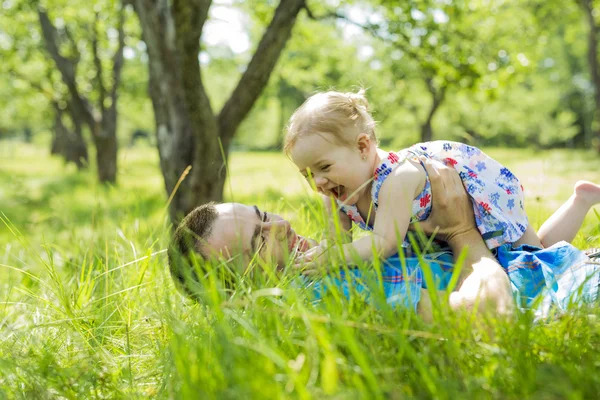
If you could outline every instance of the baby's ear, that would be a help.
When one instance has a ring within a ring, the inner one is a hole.
[[[356,147],[362,156],[363,154],[367,155],[369,151],[372,144],[372,140],[371,139],[367,133],[361,133],[357,136],[356,141]]]

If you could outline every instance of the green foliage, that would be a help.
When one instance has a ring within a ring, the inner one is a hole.
[[[218,280],[205,281],[202,304],[192,305],[175,290],[167,269],[165,250],[169,239],[165,200],[156,153],[149,148],[124,149],[121,154],[120,187],[98,186],[93,171],[63,171],[59,162],[47,156],[43,147],[10,143],[0,148],[1,209],[0,218],[0,294],[1,298],[0,395],[9,398],[402,398],[593,398],[600,388],[597,349],[600,344],[600,315],[597,307],[543,323],[533,323],[531,314],[522,314],[516,321],[494,321],[492,327],[477,326],[469,316],[439,317],[429,326],[412,314],[389,308],[376,287],[373,306],[356,296],[347,302],[334,290],[319,303],[312,303],[294,280],[275,278],[272,264],[253,263],[254,272],[238,280],[238,290],[227,299]],[[288,217],[299,233],[318,237],[322,229],[312,196],[303,179],[282,155],[271,153],[232,153],[227,199],[253,204]],[[555,150],[537,154],[532,150],[484,149],[512,169],[525,184],[530,218],[535,226],[570,195],[574,181],[583,177],[600,182],[600,161],[589,152]],[[600,246],[597,217],[590,213],[576,244],[581,247]]]
[[[21,0],[3,2],[3,11],[0,15],[0,56],[3,60],[0,70],[0,135],[28,126],[37,131],[51,128],[53,120],[52,100],[58,102],[61,108],[65,109],[68,96],[59,72],[46,51],[37,14],[38,6],[48,11],[59,32],[59,48],[64,56],[78,59],[77,73],[78,90],[94,104],[100,101],[98,87],[93,82],[97,72],[92,59],[92,33],[97,14],[99,57],[104,70],[103,82],[106,87],[112,87],[111,60],[117,45],[116,29],[118,2],[112,1],[97,2],[93,4],[58,1],[46,2],[29,2]],[[127,33],[125,54],[127,61],[122,73],[122,102],[119,106],[125,117],[119,120],[120,130],[131,131],[137,128],[152,129],[150,101],[147,96],[147,67],[145,59],[145,48],[139,37],[140,29],[132,11],[128,9],[125,27]]]
[[[43,53],[43,46],[37,17],[23,3],[7,1],[2,4],[3,11],[0,15],[0,57],[3,61],[0,65],[0,137],[13,135],[18,131],[28,126],[38,129],[50,126],[51,115],[48,101],[54,97],[55,88],[49,78],[51,74],[48,63]]]
[[[587,28],[580,8],[574,3],[513,0],[481,2],[420,0],[416,1],[354,1],[308,2],[312,17],[303,12],[269,82],[268,86],[239,131],[234,143],[237,148],[258,149],[279,149],[286,120],[305,98],[316,91],[334,88],[345,91],[365,87],[384,145],[406,146],[419,140],[421,126],[426,120],[432,104],[432,92],[444,91],[443,102],[433,118],[434,137],[518,146],[590,146],[593,109],[593,91],[588,72],[586,41]],[[0,127],[0,136],[13,135],[29,125],[35,132],[50,128],[52,120],[50,99],[63,99],[66,92],[59,75],[46,56],[33,1],[11,0],[3,3],[0,18]],[[218,43],[214,37],[204,37],[201,48],[202,76],[215,113],[221,109],[250,58],[277,2],[252,1],[248,2],[233,1],[213,4],[207,25],[221,24],[220,32],[231,31],[231,38]],[[89,41],[95,14],[99,13],[102,64],[108,66],[114,48],[115,0],[93,4],[53,1],[40,3],[63,29],[62,51],[66,54],[80,53],[80,90],[96,102],[98,94],[89,81],[95,74]],[[128,9],[125,30],[127,34],[120,105],[119,135],[125,143],[134,129],[154,130],[152,107],[147,95],[147,57],[136,16]],[[246,42],[250,46],[231,49],[230,44]],[[66,37],[67,32],[76,40],[76,47]],[[104,74],[104,84],[110,84],[110,74]]]

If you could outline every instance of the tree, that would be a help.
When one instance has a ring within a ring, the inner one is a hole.
[[[56,101],[52,101],[55,114],[53,129],[53,139],[51,145],[51,154],[58,154],[62,156],[67,163],[72,162],[80,169],[87,167],[88,161],[88,152],[87,145],[83,137],[81,123],[77,120],[73,118],[71,112],[66,112],[62,107],[61,102]],[[65,125],[64,120],[67,115],[71,118],[73,129],[70,129]],[[69,104],[68,109],[72,110],[73,106]]]
[[[535,0],[528,4],[530,11],[536,16],[541,39],[545,42],[545,56],[552,66],[548,71],[552,71],[550,78],[553,86],[560,86],[562,95],[562,106],[576,115],[576,122],[579,132],[567,143],[588,147],[593,146],[600,152],[600,73],[598,63],[598,34],[600,30],[600,26],[597,20],[598,8],[593,0],[576,0],[572,2],[567,2],[548,0]]]
[[[25,1],[4,4],[4,13],[0,19],[0,36],[8,38],[0,49],[0,56],[3,60],[0,70],[6,80],[1,86],[0,100],[3,124],[8,124],[14,129],[25,127],[25,131],[33,131],[28,127],[34,127],[38,131],[46,127],[53,130],[51,153],[62,155],[67,162],[74,162],[79,169],[87,166],[87,147],[80,130],[71,129],[63,123],[68,114],[67,105],[68,95],[60,83],[60,78],[54,72],[49,60],[43,54],[44,46],[38,33],[39,23],[37,16]],[[54,126],[49,126],[48,121],[54,113]]]
[[[149,62],[149,91],[153,103],[160,163],[167,193],[171,195],[170,216],[175,223],[195,206],[204,202],[222,199],[230,144],[240,124],[252,107],[265,86],[282,50],[290,36],[298,14],[304,6],[304,0],[281,0],[253,55],[232,94],[218,113],[214,112],[203,83],[199,58],[201,34],[211,5],[211,0],[135,0],[133,4],[141,23],[143,39],[147,47]],[[192,172],[182,181],[189,166]]]
[[[270,81],[254,108],[241,125],[235,139],[235,144],[245,148],[253,148],[265,150],[281,150],[287,122],[295,110],[314,92],[336,88],[340,90],[355,90],[362,81],[373,85],[375,75],[381,75],[381,71],[370,70],[368,63],[362,62],[357,53],[363,39],[374,40],[363,35],[359,38],[344,38],[343,29],[339,26],[339,21],[314,21],[306,18],[295,27],[294,33],[280,57],[280,61],[272,73]],[[261,135],[257,138],[256,126],[261,126]],[[317,6],[311,6],[311,11],[321,12]],[[268,23],[261,20],[261,25]],[[348,63],[349,58],[354,62]]]
[[[65,94],[47,87],[42,82],[37,82],[32,78],[25,77],[18,72],[14,70],[9,73],[17,78],[26,81],[28,85],[37,90],[47,98],[51,104],[54,114],[54,122],[52,128],[53,135],[50,150],[51,154],[62,156],[66,163],[74,163],[79,170],[86,168],[88,164],[88,152],[87,145],[83,137],[81,122],[76,118],[74,118],[72,113],[73,107]],[[55,80],[50,69],[47,69],[45,73],[47,83]],[[71,119],[72,130],[63,122],[67,116]]]
[[[599,9],[594,7],[593,0],[577,0],[583,11],[588,27],[588,60],[590,79],[594,87],[594,98],[595,108],[592,127],[594,134],[596,151],[600,154],[600,69],[598,57],[598,35],[600,31],[600,27],[596,19]]]
[[[104,82],[104,70],[100,53],[100,37],[99,33],[100,15],[96,12],[90,41],[95,72],[93,83],[98,92],[96,108],[92,105],[92,101],[82,93],[77,84],[77,69],[80,59],[80,55],[77,44],[66,27],[62,33],[58,30],[49,17],[47,11],[40,5],[37,11],[47,51],[55,63],[70,96],[68,103],[70,113],[77,133],[84,123],[89,129],[95,146],[98,177],[99,181],[105,183],[112,183],[116,182],[117,164],[117,139],[116,135],[117,117],[118,89],[121,77],[121,70],[124,62],[123,51],[125,43],[124,24],[124,8],[121,4],[118,14],[117,30],[118,34],[117,47],[112,57],[112,85],[109,89]],[[61,41],[69,40],[69,54],[65,55],[61,51]]]
[[[414,110],[420,125],[420,141],[429,141],[433,139],[433,119],[448,96],[449,91],[476,91],[484,76],[496,74],[495,81],[499,80],[497,70],[508,67],[511,60],[502,44],[502,38],[511,35],[506,23],[496,23],[509,13],[506,9],[511,5],[490,3],[476,4],[461,0],[450,2],[428,1],[398,1],[382,1],[380,11],[384,16],[384,22],[372,25],[368,28],[387,43],[391,51],[396,51],[396,56],[390,58],[392,71],[403,79],[419,79],[422,83],[421,87],[430,95],[430,102],[424,112],[418,112],[423,106],[407,105]]]

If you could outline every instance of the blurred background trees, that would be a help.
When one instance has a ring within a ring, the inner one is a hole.
[[[125,45],[125,10],[119,2],[107,1],[92,4],[55,1],[48,2],[17,0],[3,3],[4,26],[2,52],[6,76],[23,82],[18,83],[44,94],[48,102],[46,106],[54,115],[52,127],[53,135],[51,152],[63,155],[68,162],[73,161],[80,169],[87,164],[87,146],[83,131],[86,127],[96,152],[95,157],[99,182],[116,182],[117,166],[117,132],[118,94],[124,60],[123,52]],[[8,115],[7,124],[16,124]],[[65,122],[67,115],[69,122]]]
[[[242,150],[280,150],[285,124],[294,109],[315,91],[333,88],[346,91],[365,87],[384,147],[398,148],[423,140],[447,139],[464,141],[481,146],[582,147],[600,149],[600,101],[597,42],[600,2],[585,0],[566,2],[534,0],[390,0],[340,1],[142,0],[129,1],[103,0],[91,3],[59,0],[4,0],[0,6],[0,140],[34,141],[82,168],[88,165],[88,147],[100,181],[117,181],[117,149],[147,132],[157,147],[167,196],[171,194],[189,165],[193,167],[171,201],[171,215],[174,220],[200,202],[221,199],[229,151]]]

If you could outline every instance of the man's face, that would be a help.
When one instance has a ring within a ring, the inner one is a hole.
[[[206,246],[216,254],[230,258],[241,254],[249,259],[256,253],[265,261],[274,263],[282,268],[288,260],[290,255],[300,251],[306,251],[309,245],[305,239],[297,235],[288,222],[278,215],[261,210],[256,206],[249,206],[237,203],[225,203],[216,205],[218,216],[213,225],[213,229]]]

